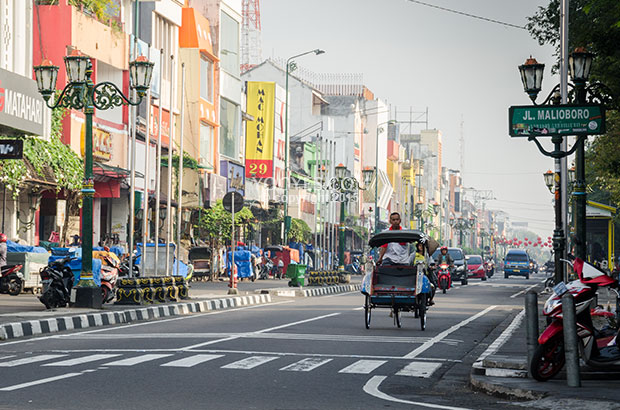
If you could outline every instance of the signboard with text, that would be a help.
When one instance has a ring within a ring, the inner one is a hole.
[[[23,159],[23,139],[2,139],[0,142],[0,159],[4,160],[9,159]]]
[[[529,137],[563,135],[596,135],[605,133],[605,109],[600,105],[555,105],[553,106],[513,106],[509,108],[509,134],[513,137]]]
[[[246,128],[246,177],[253,178],[269,178],[273,176],[273,161],[274,121],[275,115],[274,111],[275,99],[275,83],[271,82],[255,82],[249,81],[247,84],[247,113],[255,118],[253,121],[247,121]]]

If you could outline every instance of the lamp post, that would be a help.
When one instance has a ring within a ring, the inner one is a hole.
[[[346,174],[347,168],[342,164],[335,167],[335,176],[329,183],[331,189],[338,192],[338,197],[340,204],[340,218],[339,241],[339,270],[344,271],[344,259],[345,237],[345,205],[349,198],[362,188],[359,186],[359,182],[353,177],[347,177]],[[367,173],[363,175],[365,179],[369,178]]]
[[[74,50],[70,55],[64,58],[66,70],[69,82],[64,88],[56,101],[49,102],[56,89],[56,83],[59,66],[55,66],[47,59],[40,65],[34,67],[35,76],[39,91],[49,108],[62,107],[85,111],[85,151],[83,187],[81,191],[83,196],[82,241],[82,268],[79,282],[76,287],[75,307],[101,307],[101,291],[94,283],[92,271],[93,223],[93,200],[94,194],[93,165],[92,122],[94,109],[104,110],[125,105],[139,105],[150,86],[153,67],[153,63],[149,62],[144,56],[140,56],[129,64],[130,87],[137,92],[138,100],[133,101],[126,97],[116,85],[110,82],[93,83],[91,76],[93,71],[90,58],[82,54],[78,50]]]
[[[394,120],[390,120],[376,125],[376,138],[375,151],[376,155],[374,172],[375,178],[375,230],[375,234],[379,232],[379,224],[380,214],[378,206],[378,191],[379,175],[378,171],[379,157],[378,149],[379,145],[379,137],[380,129],[382,133],[384,128],[379,128],[383,125],[390,124],[394,124],[398,122]]]
[[[581,258],[585,258],[586,248],[585,227],[586,223],[585,208],[586,201],[585,178],[584,145],[589,131],[576,132],[578,139],[570,150],[564,151],[560,149],[564,137],[558,132],[552,134],[551,141],[554,145],[554,150],[550,152],[545,150],[537,139],[537,135],[528,136],[528,140],[533,140],[543,155],[555,158],[555,172],[545,176],[547,185],[555,195],[555,227],[553,237],[553,246],[556,272],[554,276],[555,284],[564,279],[564,270],[561,260],[565,247],[565,234],[562,227],[561,194],[561,182],[562,176],[560,170],[560,160],[576,151],[576,180],[574,184],[576,239],[575,255]],[[617,106],[609,88],[600,82],[596,82],[586,86],[588,79],[594,55],[583,48],[579,48],[569,55],[569,72],[574,84],[567,84],[571,89],[569,97],[569,103],[578,104],[599,104],[602,115],[602,125],[597,133],[604,131],[605,108]],[[530,57],[523,65],[519,66],[524,90],[535,105],[537,96],[541,89],[544,65]],[[553,104],[557,106],[560,102],[560,84],[557,84],[541,105]],[[550,184],[549,178],[553,178],[554,183]],[[570,108],[570,104],[565,107]]]
[[[285,163],[284,167],[285,172],[284,191],[285,198],[284,199],[284,246],[288,241],[288,231],[290,227],[290,219],[288,213],[288,206],[289,174],[288,166],[289,148],[289,137],[288,133],[289,115],[289,95],[288,91],[289,85],[289,74],[297,68],[294,59],[308,54],[314,53],[315,55],[319,55],[325,53],[325,51],[320,49],[315,49],[302,53],[298,54],[288,58],[286,62],[285,97]]]

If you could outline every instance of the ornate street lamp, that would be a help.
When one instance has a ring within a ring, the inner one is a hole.
[[[543,174],[545,184],[551,193],[553,193],[553,188],[555,184],[554,178],[555,174],[550,170],[549,170]]]
[[[93,198],[95,193],[93,175],[92,117],[95,109],[104,110],[125,105],[137,105],[141,102],[145,92],[149,88],[152,75],[153,63],[148,62],[143,56],[130,64],[130,87],[138,92],[139,98],[136,102],[128,99],[117,86],[110,82],[92,83],[91,76],[93,71],[90,58],[84,55],[77,50],[73,50],[71,54],[65,57],[65,66],[69,83],[63,89],[58,99],[50,103],[50,99],[56,90],[56,81],[59,68],[46,59],[40,65],[33,67],[38,88],[48,107],[53,109],[59,106],[84,111],[85,115],[85,143],[84,178],[82,192],[83,211],[82,216],[82,269],[79,282],[76,287],[75,307],[101,307],[101,291],[94,283],[92,271],[93,223]]]
[[[568,64],[569,73],[573,82],[577,85],[583,84],[588,81],[593,59],[595,55],[582,47],[578,47],[569,55]]]
[[[538,94],[542,88],[542,82],[544,71],[544,64],[538,63],[536,59],[531,57],[526,60],[524,64],[519,66],[519,70],[521,75],[521,78],[525,92],[529,95],[531,100],[535,102]]]

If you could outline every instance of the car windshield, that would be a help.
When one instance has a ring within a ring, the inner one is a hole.
[[[481,264],[482,262],[482,258],[479,256],[471,256],[467,258],[468,265],[469,264]]]
[[[506,258],[507,261],[518,262],[526,262],[529,260],[528,259],[527,255],[523,254],[508,254]]]
[[[464,255],[460,249],[448,249],[448,253],[452,260],[457,261],[455,260],[460,260],[464,259]],[[437,261],[441,253],[439,249],[433,253],[432,258]]]

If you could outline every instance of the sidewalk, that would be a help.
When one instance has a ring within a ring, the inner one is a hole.
[[[16,297],[0,293],[0,341],[67,330],[88,328],[134,322],[218,310],[230,309],[273,302],[288,297],[306,297],[359,290],[359,283],[321,287],[301,288],[286,288],[286,281],[243,282],[239,284],[239,295],[228,295],[227,282],[194,282],[190,286],[189,299],[165,304],[141,305],[123,305],[105,304],[102,309],[72,308],[63,308],[47,310],[33,294],[22,294]]]
[[[620,409],[620,372],[597,372],[583,366],[581,368],[581,388],[567,387],[566,374],[563,369],[552,381],[539,382],[527,376],[527,349],[524,310],[510,316],[495,330],[491,337],[492,343],[473,365],[470,378],[472,388],[491,395],[516,399],[536,400],[530,403],[532,407],[565,409],[572,408]],[[543,331],[546,325],[545,318],[542,314],[542,307],[549,294],[539,294],[539,331]],[[608,297],[605,289],[599,291],[599,304],[606,306]],[[616,300],[612,300],[612,310]]]

